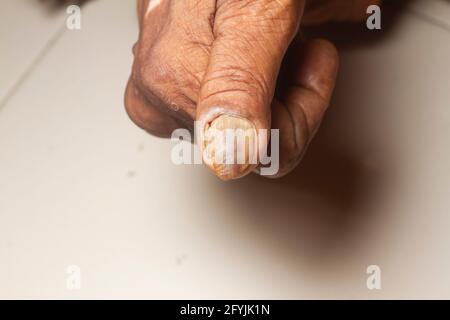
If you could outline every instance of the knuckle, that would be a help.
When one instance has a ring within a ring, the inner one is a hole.
[[[139,77],[141,84],[145,91],[156,97],[164,104],[168,104],[172,103],[173,97],[173,92],[176,85],[176,78],[173,71],[166,63],[160,62],[156,60],[152,60],[152,62],[147,63],[140,68],[139,69]]]
[[[136,54],[136,60],[134,68],[135,78],[141,90],[150,95],[154,96],[160,99],[162,103],[170,103],[170,94],[176,86],[177,78],[173,67],[168,59],[167,49],[164,43],[159,42],[151,46],[143,46],[138,48]]]
[[[189,93],[192,89],[193,85],[189,79],[189,73],[183,65],[176,61],[175,56],[167,54],[167,48],[162,45],[158,45],[144,53],[138,53],[140,63],[135,69],[137,81],[140,87],[146,94],[154,99],[156,104],[173,111],[177,111],[195,105],[191,98]]]
[[[170,134],[177,126],[176,120],[166,115],[161,113],[152,105],[148,103],[138,88],[134,84],[132,79],[129,80],[125,93],[125,109],[131,121],[136,125],[150,134],[159,137],[168,137]]]

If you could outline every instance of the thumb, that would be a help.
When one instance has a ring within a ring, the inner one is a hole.
[[[197,140],[203,152],[203,160],[217,176],[224,180],[236,179],[250,173],[258,164],[258,152],[267,150],[268,140],[258,144],[258,133],[260,129],[270,130],[271,126],[271,105],[281,64],[286,51],[297,32],[304,6],[304,0],[218,0],[213,28],[214,35],[209,64],[201,87],[197,109]],[[230,131],[240,137],[239,133],[243,133],[244,144],[228,140]],[[221,135],[220,140],[217,134]]]

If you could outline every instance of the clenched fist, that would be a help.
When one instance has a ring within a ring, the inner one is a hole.
[[[208,158],[224,151],[226,159],[237,152],[238,144],[230,150],[211,138],[210,131],[241,130],[246,133],[246,144],[256,141],[260,129],[279,129],[279,148],[280,169],[277,176],[281,176],[291,171],[299,162],[305,150],[318,128],[333,91],[338,65],[338,55],[334,46],[325,40],[303,41],[298,32],[303,18],[314,22],[314,15],[309,17],[305,10],[319,10],[308,1],[297,0],[139,0],[138,9],[140,30],[139,39],[133,50],[135,59],[125,98],[126,109],[131,119],[139,126],[150,133],[162,137],[169,137],[175,129],[184,128],[193,130],[194,122],[198,125],[197,142],[203,151],[203,156]],[[215,174],[223,180],[235,179],[245,176],[260,166],[260,159],[256,156],[256,162],[250,161],[251,156],[246,156],[243,163],[205,161]],[[270,139],[256,145],[258,150],[244,146],[252,154],[269,148]]]

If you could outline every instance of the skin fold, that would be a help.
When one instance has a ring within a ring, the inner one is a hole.
[[[334,46],[327,41],[315,39],[307,41],[301,38],[299,30],[302,22],[309,24],[320,23],[330,20],[357,20],[364,17],[366,6],[378,1],[354,0],[318,0],[312,1],[293,0],[138,0],[139,38],[133,49],[135,59],[125,95],[126,110],[134,123],[151,134],[161,137],[169,137],[175,129],[184,128],[193,130],[195,121],[200,124],[197,140],[202,149],[214,153],[220,147],[207,141],[209,128],[230,129],[243,128],[251,133],[253,129],[280,129],[280,170],[276,177],[285,175],[296,167],[319,126],[330,101],[338,69],[338,54]],[[240,178],[255,170],[259,165],[249,163],[229,165],[204,162],[220,179],[227,180]],[[267,149],[268,144],[257,147]]]

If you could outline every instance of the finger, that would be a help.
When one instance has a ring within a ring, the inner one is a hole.
[[[254,148],[249,148],[256,141],[258,129],[269,129],[271,121],[271,105],[281,63],[288,47],[297,32],[305,1],[293,0],[262,0],[258,1],[246,0],[218,0],[213,29],[215,38],[213,43],[208,67],[202,83],[197,110],[198,140],[203,150],[204,160],[217,176],[225,180],[236,179],[249,173],[258,165],[253,160],[256,152],[267,149],[267,144],[259,144]],[[223,139],[218,139],[210,132],[223,132],[227,130],[242,130],[246,139],[243,150],[237,150],[237,146],[225,145]],[[239,152],[245,153],[245,160],[239,164],[234,161]],[[217,154],[223,154],[222,161],[217,161]]]
[[[215,9],[215,0],[188,1],[155,0],[138,2],[138,13],[141,18],[139,40],[133,50],[136,58],[133,69],[133,75],[135,83],[148,101],[156,108],[193,126],[196,115],[196,108],[201,82],[209,61],[209,48],[213,41],[210,19]]]
[[[166,138],[170,137],[173,131],[183,126],[176,120],[152,105],[149,102],[140,92],[134,84],[132,77],[128,83],[125,94],[125,104],[126,110],[130,118],[137,126],[151,134],[160,137]]]
[[[314,40],[304,44],[295,44],[287,58],[285,66],[289,66],[286,87],[277,94],[280,102],[274,105],[273,116],[273,128],[280,129],[280,170],[275,177],[280,177],[287,174],[297,166],[320,125],[325,112],[328,108],[335,85],[339,62],[337,50],[330,42],[323,40]]]

